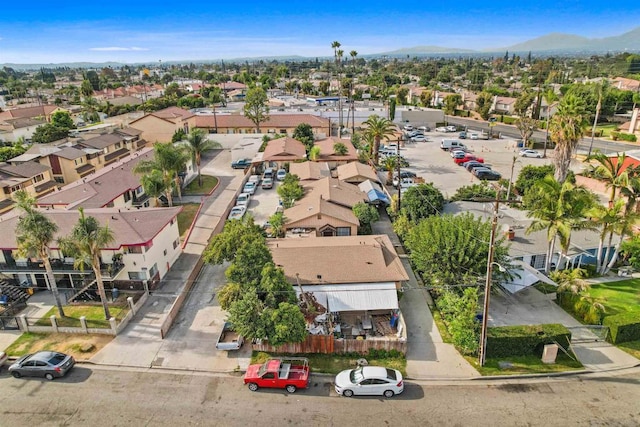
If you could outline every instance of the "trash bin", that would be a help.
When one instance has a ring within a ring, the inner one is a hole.
[[[112,301],[116,301],[119,295],[119,289],[117,287],[113,287],[112,290]]]

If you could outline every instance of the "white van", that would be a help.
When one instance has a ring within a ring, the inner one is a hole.
[[[443,139],[440,145],[440,148],[445,151],[453,149],[460,149],[464,150],[467,148],[464,144],[457,140]]]

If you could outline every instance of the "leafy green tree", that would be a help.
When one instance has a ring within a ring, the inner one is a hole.
[[[320,157],[321,153],[321,150],[319,146],[313,146],[310,150],[308,156],[309,160],[312,161],[318,161]]]
[[[101,250],[106,247],[114,241],[114,235],[112,230],[107,226],[101,226],[96,218],[89,216],[85,216],[83,208],[79,208],[80,218],[71,231],[70,235],[60,240],[60,245],[64,253],[73,256],[75,259],[74,267],[82,269],[87,265],[91,267],[94,273],[99,295],[102,303],[105,317],[107,320],[111,318],[108,305],[103,281],[101,271]]]
[[[221,148],[220,144],[214,141],[208,140],[206,132],[204,130],[195,128],[187,135],[188,149],[197,168],[199,186],[202,187],[201,166],[201,160],[203,152],[216,148]]]
[[[537,120],[529,117],[521,117],[516,120],[516,126],[522,138],[525,147],[529,146],[529,141],[534,132],[537,128]]]
[[[256,132],[260,134],[260,124],[269,120],[269,111],[267,95],[263,88],[257,87],[253,87],[248,90],[246,96],[245,95],[244,115],[256,125]]]
[[[550,121],[549,126],[549,130],[551,139],[555,144],[554,154],[555,176],[556,180],[561,183],[567,178],[570,167],[571,159],[580,139],[584,136],[584,131],[587,124],[587,114],[584,101],[580,98],[571,95],[567,95],[560,101],[557,112]]]
[[[37,127],[32,136],[31,140],[35,143],[48,143],[62,139],[68,137],[69,133],[69,129],[61,127],[48,123],[46,123]]]
[[[372,149],[370,155],[376,165],[378,163],[378,154],[382,138],[388,139],[393,136],[396,130],[396,126],[389,120],[372,114],[363,124],[367,126],[365,132],[373,141],[373,145],[369,147]]]
[[[293,132],[292,137],[297,140],[303,143],[305,147],[308,155],[314,144],[314,136],[312,126],[306,123],[301,123],[297,125]]]
[[[347,154],[348,153],[348,149],[346,145],[343,143],[339,142],[334,144],[333,149],[335,154],[339,156],[343,156]]]
[[[277,212],[269,217],[268,221],[270,225],[274,237],[284,237],[285,233],[285,229],[284,226],[287,220],[283,212]]]
[[[176,130],[172,136],[171,142],[174,143],[179,142],[185,139],[187,135],[186,135],[185,131],[181,128],[180,128]]]
[[[621,251],[622,259],[630,264],[635,270],[640,270],[640,235],[635,235],[630,238],[624,241],[621,246]]]
[[[412,263],[425,280],[440,289],[449,286],[458,286],[464,284],[476,284],[486,273],[486,263],[489,247],[487,243],[490,239],[491,223],[480,218],[475,218],[471,213],[464,213],[460,215],[436,215],[427,217],[411,228],[405,238],[405,245],[410,251]],[[504,238],[498,238],[495,243],[494,261],[502,265],[506,265],[508,250],[504,243]]]
[[[496,191],[487,181],[482,181],[481,183],[469,185],[458,188],[454,195],[451,199],[452,202],[456,201],[460,201],[487,198],[496,198]]]
[[[529,108],[531,107],[536,96],[535,93],[525,91],[517,98],[514,104],[514,111],[520,118],[524,118]]]
[[[456,112],[455,111],[460,104],[462,104],[462,99],[461,95],[457,94],[453,95],[449,95],[445,97],[444,101],[444,105],[443,107],[445,114],[452,115]]]
[[[479,346],[480,336],[479,323],[475,320],[479,309],[479,300],[477,287],[468,287],[461,293],[455,292],[451,290],[444,290],[437,302],[438,307],[455,346],[463,355],[473,355],[477,353]]]
[[[50,246],[53,241],[58,230],[58,226],[43,214],[35,209],[36,200],[32,197],[24,190],[20,190],[15,192],[13,196],[18,208],[24,212],[18,221],[15,232],[16,238],[18,245],[18,251],[22,256],[29,257],[35,256],[43,262],[50,287],[55,300],[58,312],[60,317],[65,317],[65,315],[59,293],[55,276],[52,269],[50,258]]]
[[[258,297],[256,289],[248,288],[243,294],[241,298],[232,302],[229,307],[229,321],[233,323],[235,331],[247,339],[262,339],[268,336],[267,327],[264,323],[263,314],[265,309],[265,305]]]
[[[306,328],[306,322],[303,314],[297,305],[288,302],[284,302],[279,304],[276,309],[268,309],[264,311],[261,319],[267,330],[268,343],[274,346],[279,346],[288,343],[301,342],[305,340],[308,335]]]
[[[283,271],[281,268],[277,268],[273,263],[267,263],[262,270],[262,276],[258,290],[258,294],[261,300],[263,300],[268,307],[277,307],[282,303],[288,303],[295,304],[297,301],[296,294],[291,284],[287,281]]]
[[[483,120],[487,120],[490,116],[493,99],[493,95],[487,92],[481,92],[476,99],[476,107],[475,111],[480,115]]]
[[[517,192],[522,196],[524,196],[529,188],[532,188],[535,183],[549,175],[553,175],[555,170],[554,165],[545,165],[541,166],[527,165],[522,168],[514,185]]]
[[[379,220],[379,214],[377,209],[373,206],[364,202],[360,202],[355,204],[352,209],[354,214],[358,219],[360,223],[358,230],[358,234],[365,235],[371,234],[372,232],[371,224]]]
[[[440,191],[431,183],[425,183],[410,188],[403,194],[401,207],[402,211],[410,221],[417,224],[421,220],[440,213],[444,206],[444,197]]]
[[[65,111],[57,111],[52,114],[51,119],[51,124],[55,126],[62,128],[71,129],[75,129],[76,127],[69,113]]]
[[[239,283],[246,287],[248,286],[254,288],[259,284],[262,277],[263,267],[272,262],[272,258],[268,248],[264,242],[264,240],[261,235],[260,238],[255,240],[255,244],[245,244],[238,248],[233,261],[224,274],[230,282]]]
[[[300,181],[298,176],[293,174],[287,174],[281,185],[277,188],[277,192],[281,199],[285,208],[291,208],[295,202],[303,197],[304,193],[304,189],[299,182]]]

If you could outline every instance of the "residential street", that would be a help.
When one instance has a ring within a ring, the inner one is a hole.
[[[139,426],[214,425],[218,426],[275,425],[325,426],[330,425],[371,426],[463,425],[468,426],[564,426],[572,425],[611,426],[636,426],[640,424],[640,410],[637,403],[640,375],[637,369],[620,376],[609,377],[585,376],[511,382],[468,381],[456,383],[407,383],[404,394],[388,400],[376,397],[343,398],[337,395],[330,385],[331,377],[314,375],[311,388],[291,395],[279,390],[263,390],[253,393],[243,386],[240,377],[221,377],[204,374],[178,373],[156,370],[102,370],[78,366],[65,378],[50,382],[38,379],[13,379],[4,369],[0,375],[0,423],[4,426]]]

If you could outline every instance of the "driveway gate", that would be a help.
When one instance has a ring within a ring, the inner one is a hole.
[[[567,327],[567,328],[571,333],[571,343],[591,342],[595,342],[606,341],[609,332],[609,328],[607,326],[597,325],[587,325],[583,326]]]

